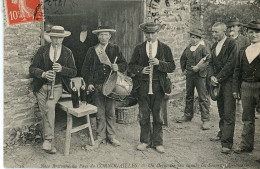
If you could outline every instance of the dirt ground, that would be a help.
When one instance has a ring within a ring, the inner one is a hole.
[[[218,123],[219,119],[215,102],[211,101],[211,117],[212,129],[205,131],[200,130],[201,122],[200,115],[196,114],[192,121],[182,124],[176,123],[175,119],[183,114],[184,105],[183,98],[179,100],[169,103],[168,111],[169,117],[169,126],[164,128],[164,145],[166,149],[166,153],[162,154],[157,153],[155,150],[150,148],[143,152],[135,150],[139,140],[140,129],[138,122],[131,124],[116,124],[118,139],[121,143],[121,147],[114,147],[109,144],[103,144],[97,149],[90,151],[86,151],[83,146],[90,143],[87,130],[81,131],[72,135],[71,147],[69,156],[63,156],[64,150],[66,127],[66,115],[61,112],[57,114],[56,121],[56,140],[57,154],[51,155],[44,152],[41,148],[41,144],[31,145],[15,146],[4,150],[4,166],[10,168],[143,168],[195,168],[193,169],[202,168],[208,169],[211,168],[232,168],[236,169],[241,168],[260,169],[260,163],[256,163],[256,159],[260,157],[260,119],[256,119],[255,149],[253,153],[237,154],[233,153],[226,155],[220,153],[221,147],[220,142],[210,142],[209,138],[215,136],[218,130]],[[237,111],[236,126],[234,141],[234,147],[238,147],[241,137],[242,122],[241,121],[241,112]],[[79,119],[76,123],[81,123],[83,119]]]

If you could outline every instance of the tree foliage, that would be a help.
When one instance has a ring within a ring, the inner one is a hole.
[[[245,3],[241,3],[242,2],[240,1],[236,1],[240,3],[235,3],[231,1],[231,2],[224,4],[216,4],[205,1],[203,7],[202,11],[203,19],[203,23],[205,31],[208,38],[211,39],[211,26],[216,22],[222,22],[227,23],[230,19],[235,18],[239,18],[240,22],[245,24],[248,23],[253,20],[259,20],[260,18],[260,12],[259,8],[260,0],[256,0],[256,1]]]

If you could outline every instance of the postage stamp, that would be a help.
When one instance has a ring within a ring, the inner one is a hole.
[[[12,25],[24,23],[39,21],[43,21],[43,11],[42,7],[41,0],[6,0],[5,2],[6,13],[8,16],[8,21],[9,25]]]

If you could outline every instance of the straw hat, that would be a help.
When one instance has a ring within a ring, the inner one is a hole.
[[[98,26],[98,28],[97,29],[92,31],[93,34],[97,34],[101,32],[109,32],[113,33],[117,31],[116,30],[111,28],[112,27],[106,26]]]
[[[53,26],[49,32],[45,32],[45,34],[49,35],[51,37],[67,37],[71,35],[71,32],[70,31],[66,31],[65,32],[64,27],[60,26]]]

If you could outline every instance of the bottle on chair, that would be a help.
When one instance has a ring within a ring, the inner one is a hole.
[[[86,105],[87,104],[86,99],[87,95],[86,90],[86,86],[83,79],[81,79],[80,95],[80,98],[82,105]]]
[[[79,108],[79,104],[78,89],[76,87],[74,82],[72,80],[72,86],[71,90],[72,88],[71,96],[73,107],[74,108]]]

